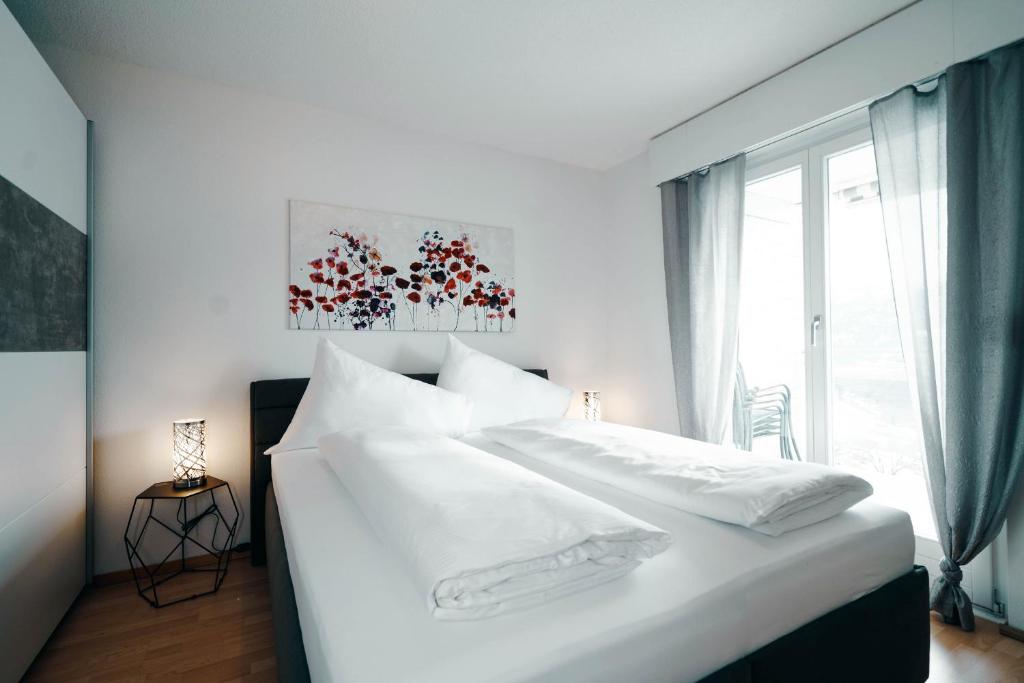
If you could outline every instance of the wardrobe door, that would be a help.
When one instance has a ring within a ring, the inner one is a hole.
[[[86,424],[87,256],[87,125],[85,119],[4,4],[0,2],[0,490],[0,680],[17,680],[26,670],[86,582]]]

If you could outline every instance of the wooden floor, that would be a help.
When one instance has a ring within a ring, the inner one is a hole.
[[[158,609],[141,600],[132,582],[85,589],[26,675],[25,681],[170,681],[219,682],[223,681],[268,682],[277,681],[266,567],[252,568],[248,556],[234,556],[224,583],[218,593]],[[191,592],[201,592],[211,580],[210,574],[194,574],[177,577],[173,587]]]
[[[27,681],[191,681],[196,683],[230,681],[276,681],[266,568],[251,568],[247,557],[235,557],[224,585],[217,594],[156,610],[139,598],[132,583],[88,589],[78,600],[27,674]],[[979,619],[977,632],[969,633],[942,624],[932,616],[931,681],[935,683],[1024,683],[1024,643],[1000,636],[996,624]]]
[[[997,624],[980,618],[976,619],[976,630],[972,633],[965,633],[957,626],[945,626],[933,613],[930,664],[931,676],[928,680],[938,683],[1024,683],[1024,643],[1000,635]]]

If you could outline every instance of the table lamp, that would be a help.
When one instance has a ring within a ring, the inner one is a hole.
[[[204,419],[185,419],[173,421],[173,485],[175,489],[186,489],[201,486],[206,483],[206,470],[205,447],[206,424]]]

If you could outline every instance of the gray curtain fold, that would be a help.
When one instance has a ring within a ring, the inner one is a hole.
[[[965,629],[974,626],[970,603],[962,610],[957,578],[961,566],[992,542],[1003,525],[1011,498],[1024,468],[1024,43],[1018,43],[973,61],[955,65],[947,71],[949,98],[947,130],[948,174],[948,247],[946,448],[950,455],[947,459],[946,485],[948,536],[944,572],[932,588],[931,603],[947,620],[959,618]]]
[[[970,598],[961,587],[962,569],[998,535],[1024,465],[1024,116],[1024,43],[995,51],[983,58],[951,67],[929,94],[908,88],[871,105],[870,110],[895,301],[914,399],[921,416],[929,490],[940,543],[945,554],[931,591],[930,605],[948,621],[973,631],[974,619]]]
[[[729,436],[737,357],[740,262],[744,210],[745,156],[739,155],[707,169],[661,185],[665,268],[670,336],[680,429],[683,436],[720,444]]]

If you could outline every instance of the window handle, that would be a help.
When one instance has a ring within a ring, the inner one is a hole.
[[[813,316],[811,324],[811,347],[818,347],[822,324],[822,317],[820,314]]]

